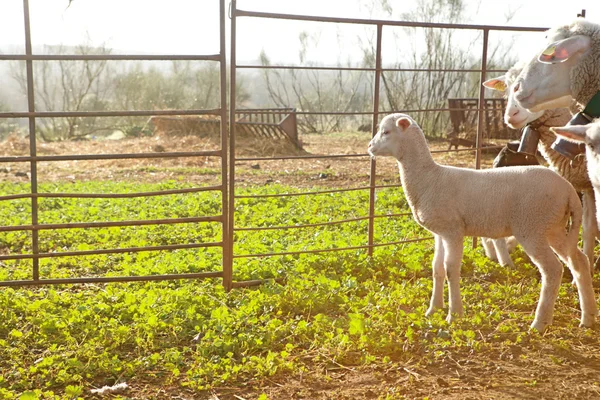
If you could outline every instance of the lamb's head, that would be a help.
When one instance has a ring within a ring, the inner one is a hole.
[[[593,184],[596,180],[596,184],[600,183],[600,176],[599,172],[600,164],[600,119],[596,119],[594,122],[586,125],[569,125],[561,127],[555,127],[551,128],[552,132],[567,139],[567,140],[579,143],[585,143],[586,147],[586,154],[588,165],[588,171]]]
[[[511,79],[510,70],[507,74],[486,81],[482,84],[486,87],[503,92],[507,99],[507,104],[504,116],[505,123],[510,127],[514,129],[519,129],[539,118],[544,114],[544,111],[532,112],[521,106],[515,99],[515,93],[519,88],[519,84]]]
[[[401,158],[402,152],[405,144],[417,135],[423,138],[423,134],[420,128],[412,118],[404,114],[392,114],[387,116],[381,121],[378,132],[372,139],[369,144],[368,149],[369,154],[373,157],[378,156],[392,156],[398,159]]]
[[[535,56],[524,68],[517,81],[518,86],[515,97],[521,106],[532,111],[538,111],[554,108],[569,107],[571,96],[581,103],[590,100],[579,98],[582,87],[589,86],[592,74],[598,74],[598,67],[590,69],[590,63],[594,65],[592,46],[600,46],[599,39],[600,26],[583,19],[577,19],[573,23],[555,28],[547,31],[545,44],[540,54]]]

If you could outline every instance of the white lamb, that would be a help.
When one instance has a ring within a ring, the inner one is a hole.
[[[548,164],[550,168],[569,181],[577,191],[583,194],[583,244],[584,252],[588,257],[592,270],[594,266],[594,252],[595,240],[598,229],[596,222],[596,208],[594,192],[586,168],[585,158],[581,158],[573,162],[568,158],[554,150],[551,146],[556,141],[556,135],[551,131],[551,127],[567,125],[572,116],[567,108],[552,109],[536,112],[532,112],[519,105],[515,99],[515,92],[518,87],[517,78],[523,68],[523,64],[518,64],[508,70],[506,74],[489,80],[483,83],[486,87],[505,92],[507,99],[507,105],[504,116],[505,123],[513,129],[520,129],[528,126],[538,132],[540,138],[538,149]],[[498,259],[508,257],[504,255]]]
[[[541,332],[552,322],[554,305],[561,282],[563,268],[555,253],[568,265],[572,272],[578,289],[581,308],[581,325],[592,327],[597,310],[587,258],[577,247],[578,235],[582,213],[580,201],[573,187],[563,178],[545,167],[510,167],[494,169],[476,170],[440,165],[433,160],[421,128],[406,114],[394,114],[383,118],[377,135],[370,141],[368,150],[371,156],[391,156],[397,159],[403,188],[414,217],[419,224],[433,233],[435,238],[435,251],[433,263],[433,292],[427,315],[444,306],[443,291],[445,276],[449,283],[449,312],[446,320],[450,322],[464,313],[460,292],[460,272],[464,236],[499,238],[514,235],[541,272],[542,280],[541,294],[531,327]]]

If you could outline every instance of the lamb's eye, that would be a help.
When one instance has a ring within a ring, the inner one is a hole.
[[[387,135],[391,132],[389,131],[383,131],[382,133],[383,135]]]
[[[513,89],[513,92],[517,92],[519,90],[520,86],[520,84],[516,84]]]

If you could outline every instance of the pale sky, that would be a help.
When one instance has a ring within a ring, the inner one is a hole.
[[[67,8],[68,0],[30,0],[33,45],[52,44],[75,45],[84,41],[87,36],[95,46],[103,44],[114,49],[114,53],[187,54],[210,54],[218,52],[219,1],[213,0],[76,0]],[[313,34],[318,43],[309,55],[313,61],[328,64],[354,57],[357,53],[357,35],[369,36],[370,27],[251,19],[241,17],[238,21],[238,60],[255,60],[263,48],[274,61],[299,63],[299,44],[298,35],[303,30]],[[469,0],[469,4],[481,4],[468,9],[468,23],[505,25],[505,14],[514,12],[514,17],[508,25],[521,26],[551,26],[567,22],[585,7],[588,19],[600,22],[600,0],[501,0]],[[238,0],[238,8],[246,10],[345,17],[395,19],[417,0],[388,0],[394,11],[393,17],[380,13],[370,14],[365,6],[359,7],[359,0]],[[24,51],[22,0],[0,0],[0,52]],[[384,40],[384,53],[401,57],[402,49],[389,40]],[[530,34],[516,46],[515,51],[522,53],[534,36]],[[504,36],[491,34],[490,41],[501,40]],[[363,5],[372,0],[362,0]]]

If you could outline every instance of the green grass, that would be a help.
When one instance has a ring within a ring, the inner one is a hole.
[[[597,340],[597,331],[577,329],[579,315],[575,289],[564,280],[556,309],[555,326],[543,337],[528,332],[539,291],[538,273],[522,253],[515,254],[516,269],[503,268],[484,258],[480,249],[472,250],[466,240],[462,286],[467,317],[448,327],[442,311],[429,318],[424,317],[431,290],[430,266],[433,250],[431,241],[378,248],[370,259],[363,250],[236,260],[234,267],[236,280],[285,277],[285,284],[269,283],[253,289],[237,289],[226,294],[218,280],[64,286],[0,290],[0,398],[86,399],[91,388],[125,381],[133,387],[184,387],[199,391],[216,387],[255,384],[272,375],[291,374],[334,363],[345,365],[416,363],[427,365],[455,353],[495,354],[516,344],[534,347],[549,343],[565,347],[564,341],[577,336],[578,340]],[[137,199],[40,199],[40,221],[44,223],[81,222],[218,215],[222,204],[219,193],[201,193]],[[42,278],[177,273],[220,270],[221,253],[219,248],[48,259],[41,262]],[[236,204],[236,227],[275,226],[325,222],[368,215],[368,191],[281,198],[239,199]],[[40,233],[41,251],[60,251],[213,241],[221,240],[220,223],[141,227],[62,230]],[[363,221],[348,224],[302,229],[235,232],[235,255],[357,246],[367,243],[367,222]],[[99,182],[44,186],[43,191],[94,192],[147,191],[185,187],[184,183],[136,184]],[[409,217],[376,220],[376,242],[389,242],[428,235]],[[376,214],[407,212],[406,202],[398,188],[379,191]],[[0,213],[5,225],[27,224],[30,205],[26,200],[5,201]],[[8,253],[28,252],[31,248],[31,236],[11,231],[0,236],[0,246]],[[24,260],[0,263],[0,279],[31,279],[31,263]],[[245,189],[238,194],[294,193],[294,187],[269,186]],[[28,191],[26,186],[0,185],[0,192]]]

